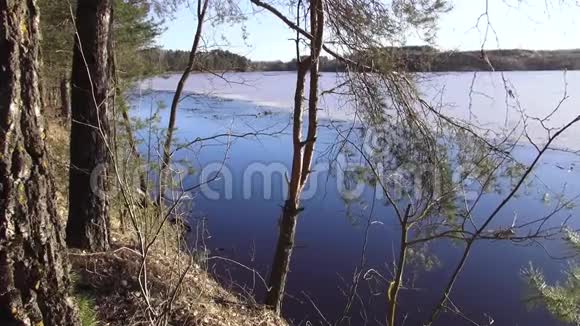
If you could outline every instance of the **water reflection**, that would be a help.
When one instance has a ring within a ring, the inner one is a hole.
[[[416,129],[386,119],[388,125],[356,124],[326,120],[321,123],[314,173],[305,193],[303,216],[298,225],[296,253],[288,282],[289,300],[284,313],[297,323],[322,320],[318,310],[329,320],[352,325],[383,323],[400,263],[402,224],[407,228],[406,268],[399,285],[398,310],[406,325],[415,325],[428,320],[463,249],[464,237],[471,235],[502,199],[534,155],[533,148],[505,143],[513,151],[511,159],[460,132],[448,133],[443,129],[427,134],[416,134]],[[290,166],[291,140],[284,129],[290,118],[288,114],[242,101],[223,101],[215,98],[193,95],[182,101],[187,113],[179,123],[178,138],[208,137],[217,133],[242,134],[258,130],[278,132],[246,138],[224,137],[207,141],[175,154],[186,168],[193,167],[192,175],[184,180],[185,187],[204,184],[205,188],[196,189],[192,219],[207,221],[210,236],[193,239],[207,245],[211,255],[219,255],[234,259],[267,275],[277,233],[277,216],[285,195],[285,172]],[[564,253],[565,249],[557,242],[544,241],[546,234],[524,242],[539,225],[533,221],[556,210],[556,214],[542,224],[542,230],[557,230],[568,215],[577,213],[576,207],[564,205],[567,198],[557,199],[565,181],[570,193],[579,193],[578,171],[557,168],[555,164],[569,166],[578,161],[576,156],[563,152],[549,152],[517,199],[508,204],[481,239],[473,245],[470,262],[465,267],[452,293],[452,303],[461,308],[461,313],[485,325],[492,319],[498,324],[557,324],[550,315],[540,310],[528,311],[522,301],[525,284],[520,277],[520,269],[531,261],[543,268],[547,279],[558,279],[564,262],[552,260],[543,249],[556,256]],[[259,300],[264,290],[251,272],[231,264],[210,261],[210,267],[223,282],[242,293],[256,294]],[[160,92],[139,97],[141,108],[156,107],[170,98],[170,94]],[[464,316],[448,312],[437,320],[440,325],[465,324]],[[142,108],[136,115],[147,118],[149,112]],[[218,171],[222,177],[206,184]],[[545,202],[546,192],[555,200]],[[141,130],[141,137],[146,140],[147,133]],[[162,110],[158,119],[166,119]]]

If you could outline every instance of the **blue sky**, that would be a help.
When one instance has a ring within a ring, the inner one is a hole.
[[[490,31],[486,45],[486,49],[503,48],[551,49],[568,48],[580,48],[580,6],[575,4],[575,0],[562,4],[560,0],[489,0],[489,20],[497,35]],[[246,56],[254,60],[290,60],[295,54],[293,41],[288,40],[294,35],[281,22],[267,12],[249,16],[244,25],[248,36],[244,41],[241,25],[213,27],[209,25],[204,34],[206,44],[227,49]],[[486,17],[482,18],[478,29],[476,25],[478,19],[485,10],[485,0],[452,0],[454,8],[450,13],[444,15],[440,21],[436,45],[443,49],[470,50],[481,48],[486,25]],[[166,25],[166,31],[158,38],[158,45],[168,49],[190,49],[195,27],[195,9],[184,7]],[[421,43],[411,34],[408,41],[409,45]]]

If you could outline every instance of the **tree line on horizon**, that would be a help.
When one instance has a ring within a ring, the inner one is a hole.
[[[202,72],[207,71],[249,72],[252,71],[296,71],[297,67],[297,63],[296,58],[286,62],[281,60],[269,61],[255,61],[241,55],[232,52],[228,50],[215,49],[210,51],[200,51],[194,70]],[[159,48],[143,49],[142,54],[149,64],[157,69],[160,73],[175,72],[183,71],[187,67],[190,51],[180,50],[168,50]],[[322,55],[321,60],[321,70],[325,72],[331,72],[344,71],[345,66],[336,60]]]
[[[566,50],[534,51],[522,49],[515,49],[480,51],[441,51],[432,46],[418,46],[387,47],[373,51],[369,50],[350,56],[353,61],[363,62],[367,65],[378,64],[372,61],[379,57],[388,59],[389,63],[395,70],[414,72],[476,71],[559,70],[580,70],[580,50]],[[295,58],[288,61],[278,60],[265,61],[259,60],[252,60],[242,55],[234,53],[228,50],[217,49],[200,53],[196,66],[197,71],[245,72],[258,71],[272,72],[277,71],[297,71],[297,62]],[[156,47],[143,50],[141,54],[150,67],[155,67],[159,73],[178,72],[183,70],[187,65],[187,59],[190,52],[183,50],[169,50]],[[344,72],[348,66],[336,59],[328,56],[322,55],[320,59],[320,71],[325,72]],[[372,52],[381,52],[380,56]]]

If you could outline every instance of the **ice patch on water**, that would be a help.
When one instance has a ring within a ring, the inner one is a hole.
[[[580,72],[528,72],[488,72],[466,73],[422,74],[419,88],[425,99],[446,114],[455,118],[472,123],[481,128],[492,129],[500,132],[523,127],[522,116],[528,116],[526,127],[531,139],[540,144],[546,141],[548,134],[540,122],[534,118],[548,118],[542,123],[549,128],[559,128],[580,114]],[[248,101],[256,105],[286,112],[290,112],[293,105],[294,92],[296,81],[295,72],[252,72],[250,73],[227,73],[222,75],[208,74],[192,74],[185,86],[185,92],[201,94],[237,101]],[[326,94],[320,100],[321,118],[342,121],[352,120],[355,111],[346,97],[333,94]],[[178,74],[146,79],[139,84],[140,90],[174,91],[180,77]],[[575,150],[580,150],[580,124],[563,133],[555,146]],[[320,79],[321,90],[332,89],[339,84],[340,74],[332,73],[323,73]],[[550,116],[550,112],[560,105],[558,112]],[[305,91],[307,97],[308,84]],[[561,102],[566,95],[565,101]]]

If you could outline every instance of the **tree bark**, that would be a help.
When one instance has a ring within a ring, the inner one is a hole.
[[[319,74],[319,59],[322,47],[324,23],[324,14],[322,0],[312,0],[310,16],[311,26],[311,32],[314,36],[311,42],[311,56],[301,61],[297,47],[298,65],[297,82],[294,101],[293,126],[293,158],[288,197],[285,203],[280,221],[280,231],[269,281],[269,289],[265,303],[278,314],[280,314],[293,250],[298,216],[301,210],[300,205],[300,197],[309,176],[317,134],[318,80]],[[310,84],[308,113],[308,128],[306,141],[302,141],[302,118],[305,78],[310,69]]]
[[[294,245],[294,241],[299,210],[299,201],[302,185],[301,181],[302,179],[303,144],[301,140],[302,118],[302,114],[305,83],[305,78],[310,62],[307,58],[304,62],[299,62],[294,102],[293,123],[293,160],[288,197],[283,208],[279,226],[280,230],[269,281],[269,289],[266,299],[266,304],[270,307],[279,315],[285,291],[286,280],[289,270],[291,257]]]
[[[405,216],[405,222],[400,226],[402,227],[401,232],[400,247],[399,260],[396,266],[397,269],[395,277],[391,283],[389,287],[387,294],[388,298],[387,325],[392,326],[396,326],[398,299],[398,295],[401,288],[403,284],[403,275],[407,257],[407,251],[408,227],[407,223],[408,213],[408,209]]]
[[[110,129],[109,116],[110,71],[109,66],[110,46],[112,11],[112,0],[87,0],[78,2],[76,14],[76,26],[77,32],[73,56],[71,102],[72,113],[70,154],[71,166],[69,180],[70,193],[69,202],[69,215],[66,232],[68,246],[95,251],[100,251],[109,249],[109,202],[107,196],[109,186],[107,181],[110,159],[110,149],[108,145]]]
[[[65,121],[69,121],[71,117],[70,95],[70,84],[68,80],[68,78],[64,78],[61,80],[60,87],[60,94],[61,104],[62,116],[67,120]]]
[[[311,32],[314,37],[311,41],[311,52],[309,101],[308,114],[308,128],[304,154],[303,164],[304,170],[302,177],[301,184],[305,183],[310,173],[310,169],[312,161],[316,139],[318,122],[317,115],[319,95],[318,94],[319,72],[319,60],[322,48],[324,24],[324,14],[322,0],[311,0],[311,13],[310,18]]]
[[[38,11],[34,1],[10,0],[0,0],[0,98],[0,325],[79,325],[78,314],[70,294],[69,269],[60,220],[57,215],[54,183],[50,172],[44,139],[45,135],[40,115],[41,103],[38,76],[39,31],[38,24]]]

